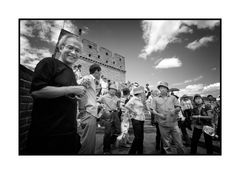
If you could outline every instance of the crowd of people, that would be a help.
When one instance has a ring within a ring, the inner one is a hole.
[[[168,83],[161,81],[157,83],[157,89],[150,90],[148,83],[144,88],[136,82],[118,83],[110,80],[101,74],[101,66],[95,63],[89,67],[89,75],[81,76],[81,65],[75,65],[83,49],[81,42],[77,36],[66,35],[61,38],[58,46],[60,54],[59,58],[45,58],[38,63],[34,72],[31,88],[31,93],[34,100],[32,115],[32,122],[29,134],[27,150],[28,154],[62,155],[85,154],[95,154],[96,138],[96,130],[98,126],[104,127],[103,148],[103,154],[112,154],[112,145],[117,144],[130,149],[127,154],[143,154],[144,142],[144,123],[147,117],[151,118],[151,124],[156,127],[156,151],[160,151],[163,154],[185,154],[185,146],[191,146],[191,154],[196,154],[198,143],[202,133],[203,133],[207,150],[207,154],[213,154],[213,139],[221,139],[221,117],[220,100],[216,101],[214,97],[210,95],[204,99],[198,94],[191,97],[184,94],[180,99],[175,95],[170,93]],[[129,128],[132,123],[134,140],[130,141]],[[187,133],[192,130],[192,137]],[[177,149],[177,152],[173,151],[173,147]]]

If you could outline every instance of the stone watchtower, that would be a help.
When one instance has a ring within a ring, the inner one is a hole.
[[[95,43],[79,36],[77,37],[81,37],[84,49],[82,54],[76,64],[81,64],[82,66],[81,71],[82,69],[82,75],[86,75],[89,74],[89,67],[94,63],[98,63],[101,67],[103,76],[112,81],[119,82],[125,82],[126,77],[125,62],[125,57],[121,56],[121,55],[116,53],[112,53],[111,51],[106,48],[102,47],[97,47],[99,46]],[[62,29],[59,36],[58,40],[59,42],[60,38],[66,34],[70,34],[75,35],[75,34],[69,32],[63,29]],[[54,55],[54,57],[58,57],[58,51],[57,46]]]

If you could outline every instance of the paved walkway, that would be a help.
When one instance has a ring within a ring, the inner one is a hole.
[[[156,151],[155,150],[155,138],[156,134],[153,132],[149,132],[144,134],[144,154],[147,155],[161,155],[161,153]],[[103,156],[103,143],[102,145],[103,139],[103,132],[98,132],[96,136],[97,143],[96,146],[96,154],[102,154]],[[119,147],[120,148],[115,148],[112,150],[112,154],[115,155],[124,155],[128,154],[128,152],[129,148]],[[197,149],[198,154],[206,154],[206,152],[203,135],[202,135],[199,143],[198,150]],[[220,142],[218,141],[213,141],[214,149],[214,155],[219,155],[220,153]],[[190,147],[185,147],[185,154],[190,154]],[[133,136],[134,135],[130,134],[130,140],[133,140]]]

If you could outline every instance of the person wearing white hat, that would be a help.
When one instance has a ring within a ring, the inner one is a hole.
[[[171,140],[170,137],[172,137],[172,139],[177,148],[177,153],[179,154],[183,154],[184,150],[181,137],[181,132],[178,126],[178,114],[180,111],[180,104],[176,97],[173,96],[168,94],[169,90],[168,84],[169,83],[160,81],[157,85],[157,87],[160,91],[160,96],[153,99],[152,106],[152,113],[156,115],[157,121],[159,125],[159,129],[161,134],[161,139],[163,143],[164,149],[166,154],[172,154]]]
[[[120,120],[118,116],[120,104],[120,99],[116,96],[117,88],[116,84],[111,84],[109,87],[109,92],[99,98],[98,102],[102,104],[103,106],[104,111],[101,118],[101,121],[105,128],[104,136],[103,141],[103,153],[106,154],[111,154],[111,144],[113,144],[116,140],[117,136],[120,135],[121,131],[121,125]]]
[[[143,149],[144,131],[145,112],[147,109],[147,108],[145,100],[145,94],[144,87],[141,86],[134,88],[133,91],[134,96],[129,100],[125,106],[130,112],[131,115],[132,113],[132,122],[134,133],[134,139],[131,147],[129,151],[129,154],[143,154]]]

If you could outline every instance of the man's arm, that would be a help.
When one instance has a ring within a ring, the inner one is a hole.
[[[152,109],[151,108],[151,112],[155,115],[159,117],[164,120],[166,119],[166,115],[165,117],[164,114],[158,113],[156,110]]]
[[[132,109],[133,105],[133,98],[132,98],[125,104],[125,108],[135,115],[137,115],[137,113]]]
[[[165,119],[167,118],[163,115],[165,114],[159,113],[156,111],[156,107],[157,103],[156,98],[153,98],[151,104],[151,112],[155,115],[161,118],[161,119]]]
[[[72,94],[79,95],[84,95],[85,93],[85,87],[81,86],[67,86],[61,87],[47,86],[39,90],[33,91],[32,91],[31,95],[35,98],[55,98]]]
[[[177,98],[175,96],[173,100],[174,104],[174,109],[175,107],[174,112],[176,114],[178,114],[180,112],[181,108],[180,104]]]

